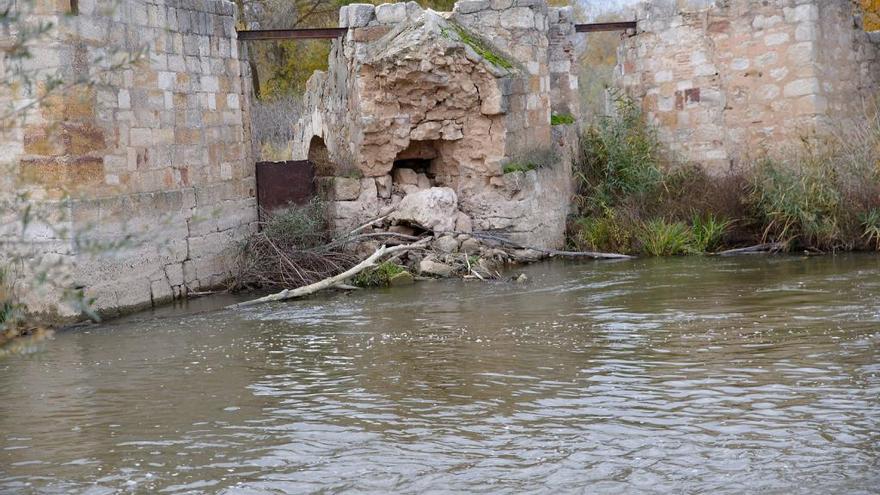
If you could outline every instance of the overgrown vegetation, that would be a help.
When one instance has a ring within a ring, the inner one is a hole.
[[[774,161],[766,159],[721,175],[711,175],[698,166],[671,164],[664,156],[655,132],[645,122],[638,108],[628,99],[619,96],[614,114],[602,119],[582,131],[579,156],[574,167],[577,190],[574,202],[579,212],[570,224],[570,239],[574,248],[635,254],[668,255],[713,252],[723,248],[770,242],[788,250],[830,251],[860,249],[880,249],[880,117],[876,116],[860,126],[830,137],[805,139],[797,149],[787,151],[785,160]]]
[[[615,113],[602,119],[582,132],[580,140],[580,154],[574,171],[578,193],[576,197],[577,206],[584,212],[602,213],[628,202],[644,202],[660,185],[662,178],[660,167],[660,145],[654,130],[645,123],[640,110],[632,100],[619,96]]]
[[[338,244],[333,243],[329,233],[325,203],[316,199],[303,206],[292,205],[286,209],[269,214],[264,213],[265,220],[259,224],[259,230],[240,244],[235,265],[236,272],[230,286],[230,290],[271,289],[298,287],[310,284],[342,272],[355,264],[357,260],[353,254],[345,253]]]
[[[551,125],[555,126],[560,125],[570,125],[576,122],[574,116],[567,114],[551,114]]]

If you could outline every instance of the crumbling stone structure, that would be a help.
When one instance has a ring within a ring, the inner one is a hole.
[[[340,10],[340,26],[350,28],[344,39],[333,41],[328,72],[316,74],[309,80],[305,104],[312,110],[297,126],[294,158],[313,160],[329,194],[336,226],[341,231],[389,212],[407,196],[432,187],[449,188],[440,195],[456,203],[458,222],[448,225],[448,230],[465,231],[472,229],[503,232],[521,243],[542,247],[558,247],[563,243],[570,188],[570,164],[565,129],[551,127],[551,113],[575,113],[577,88],[571,39],[574,29],[571,8],[549,8],[544,0],[460,0],[451,13],[424,11],[415,2],[382,5],[352,4]],[[504,165],[517,164],[520,171],[504,174]]]
[[[40,210],[51,212],[51,221],[32,221],[23,237],[32,247],[69,268],[72,285],[84,287],[87,297],[96,297],[95,308],[103,312],[146,306],[219,283],[225,278],[228,248],[251,229],[256,219],[255,188],[246,114],[247,95],[236,37],[234,3],[224,0],[79,0],[76,11],[69,2],[37,1],[26,22],[51,21],[56,27],[34,45],[35,55],[22,69],[34,74],[57,75],[67,86],[79,80],[91,81],[54,91],[43,101],[42,87],[3,86],[2,103],[30,109],[0,128],[0,201],[25,191]],[[21,238],[19,211],[4,210],[0,223],[0,231],[6,240]],[[27,304],[36,311],[71,311],[47,293]],[[143,50],[146,54],[138,63],[116,67],[123,55]],[[0,75],[14,78],[13,68],[0,62]],[[91,250],[87,246],[109,243],[116,247]]]
[[[880,34],[864,31],[858,6],[851,0],[658,0],[644,4],[639,10],[637,34],[626,39],[620,53],[616,79],[623,89],[641,103],[648,117],[658,127],[662,141],[682,160],[703,164],[718,173],[743,161],[846,124],[851,119],[862,117],[880,94]]]

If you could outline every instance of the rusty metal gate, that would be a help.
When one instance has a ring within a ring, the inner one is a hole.
[[[263,162],[256,162],[256,184],[258,205],[262,216],[263,212],[269,213],[288,206],[292,204],[301,205],[305,204],[315,196],[316,189],[314,168],[311,162],[304,160],[297,161]]]

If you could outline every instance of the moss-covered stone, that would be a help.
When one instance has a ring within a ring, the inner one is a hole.
[[[463,27],[453,22],[449,22],[449,26],[454,30],[461,42],[469,46],[480,56],[495,66],[508,70],[514,69],[514,64],[504,56],[496,52],[484,41],[478,37],[470,33]],[[448,37],[448,33],[444,29],[443,34]]]

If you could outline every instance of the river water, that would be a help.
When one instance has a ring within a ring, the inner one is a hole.
[[[790,493],[841,494],[880,493],[880,256],[854,255],[842,257],[679,258],[615,262],[547,263],[526,267],[529,283],[440,281],[399,288],[324,295],[306,300],[235,311],[211,309],[217,298],[91,327],[61,332],[39,352],[0,359],[0,493],[385,493]]]

